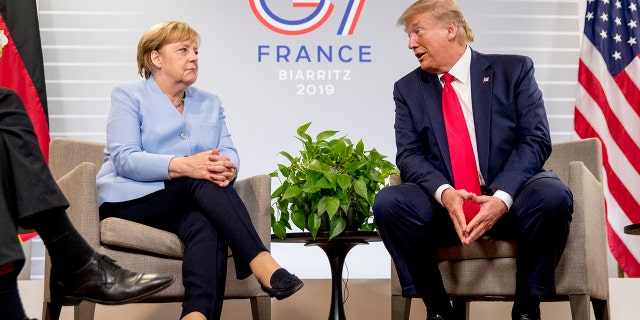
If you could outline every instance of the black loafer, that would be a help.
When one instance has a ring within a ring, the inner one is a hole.
[[[436,315],[429,316],[428,315],[427,320],[444,320],[446,319],[442,316],[438,314],[434,314]]]
[[[60,299],[59,303],[63,305],[76,305],[84,300],[107,305],[114,305],[135,302],[160,291],[169,286],[173,281],[173,276],[161,274],[148,274],[133,272],[118,266],[112,258],[95,253],[87,264],[77,272],[63,276],[55,274],[55,263],[52,271],[50,285],[52,299]]]
[[[303,287],[304,283],[296,276],[290,273],[284,268],[280,268],[273,273],[270,280],[271,288],[269,288],[261,284],[262,290],[267,293],[270,297],[274,297],[278,300],[284,299],[292,295]]]
[[[538,318],[531,317],[529,314],[526,313],[519,316],[518,320],[540,320],[539,316]]]

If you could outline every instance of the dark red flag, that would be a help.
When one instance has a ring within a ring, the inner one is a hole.
[[[20,97],[31,120],[45,159],[48,159],[50,137],[49,132],[47,104],[43,60],[36,4],[35,0],[0,0],[0,40],[4,45],[1,50],[0,65],[0,85],[14,90]],[[24,242],[37,234],[20,235]]]
[[[9,41],[3,48],[0,63],[0,85],[14,90],[20,97],[32,122],[44,156],[48,160],[49,133],[47,104],[43,60],[36,4],[34,0],[0,0],[0,28]]]

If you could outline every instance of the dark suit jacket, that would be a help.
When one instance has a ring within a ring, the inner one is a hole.
[[[535,80],[533,63],[531,59],[525,56],[482,54],[472,50],[470,77],[472,101],[480,169],[487,187],[493,190],[502,190],[514,197],[522,185],[534,175],[538,173],[551,152],[551,143],[547,118],[542,95]],[[418,68],[396,82],[394,88],[394,98],[396,105],[395,127],[397,150],[396,162],[400,170],[403,181],[418,184],[428,195],[433,195],[438,187],[447,183],[453,185],[450,160],[441,104],[442,86],[436,74],[431,74]]]

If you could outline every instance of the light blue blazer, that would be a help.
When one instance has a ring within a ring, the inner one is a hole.
[[[239,157],[226,126],[224,111],[219,96],[191,87],[186,90],[184,114],[180,114],[151,76],[148,80],[120,85],[114,88],[111,97],[111,107],[107,123],[107,142],[105,150],[105,160],[97,176],[97,187],[99,204],[106,202],[119,202],[136,199],[165,188],[164,181],[169,179],[169,164],[172,158],[191,155],[208,150],[219,149],[221,154],[229,158],[239,168]]]

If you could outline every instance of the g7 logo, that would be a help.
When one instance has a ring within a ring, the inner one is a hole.
[[[302,19],[296,20],[288,20],[281,18],[272,12],[266,4],[266,0],[249,0],[253,12],[260,22],[270,29],[281,34],[292,35],[299,35],[311,32],[321,26],[329,17],[334,9],[334,5],[328,0],[291,0],[293,7],[300,8],[316,8],[309,16]],[[360,15],[365,0],[350,0],[337,33],[339,35],[352,35]]]

